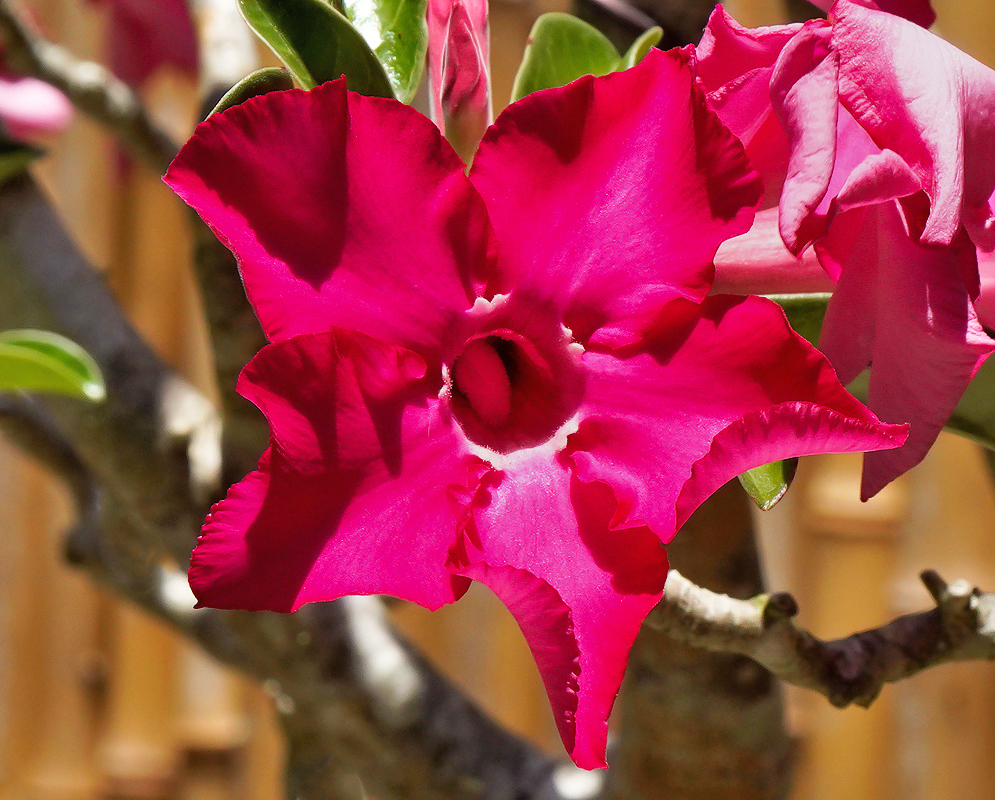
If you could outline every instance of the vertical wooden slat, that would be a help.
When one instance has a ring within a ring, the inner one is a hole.
[[[995,787],[995,760],[990,756],[995,735],[995,672],[990,664],[949,665],[923,674],[897,687],[900,702],[899,729],[902,736],[903,800],[951,800],[985,796],[983,787]],[[943,435],[915,475],[917,491],[910,530],[903,543],[901,577],[896,596],[900,613],[926,608],[930,600],[915,577],[924,568],[935,568],[949,580],[963,578],[987,589],[995,585],[995,501],[991,473],[976,444],[951,435]]]
[[[173,693],[176,644],[171,631],[130,606],[122,605],[116,608],[106,729],[99,747],[100,768],[104,777],[105,791],[109,797],[157,800],[168,797],[175,779],[178,763],[173,705],[176,701]]]
[[[250,737],[242,756],[241,769],[235,783],[237,797],[247,800],[285,800],[284,775],[285,744],[276,719],[276,712],[271,701],[257,684],[246,686],[246,704],[252,721]]]
[[[234,777],[240,756],[249,736],[249,720],[244,708],[245,700],[242,684],[236,677],[187,643],[180,648],[181,663],[180,676],[179,740],[184,755],[184,764],[177,795],[184,800],[233,800],[237,797]]]
[[[45,583],[48,607],[42,628],[36,632],[45,643],[45,661],[38,673],[43,687],[41,702],[34,710],[39,720],[37,750],[25,781],[30,800],[96,800],[99,783],[99,777],[93,762],[93,745],[96,728],[96,699],[87,679],[97,666],[97,617],[99,605],[96,588],[86,577],[68,569],[62,560],[62,534],[70,521],[66,499],[55,492],[56,487],[50,482],[41,495],[45,506],[40,510],[46,515],[48,576]]]
[[[741,24],[747,27],[755,27],[779,24],[783,23],[787,17],[784,0],[731,0],[722,4],[730,14]]]
[[[45,639],[37,633],[46,627],[46,619],[51,612],[48,595],[39,587],[45,587],[52,571],[47,530],[48,513],[45,509],[51,481],[37,465],[20,456],[5,443],[0,452],[11,472],[10,483],[4,482],[5,491],[0,493],[1,498],[12,502],[4,507],[9,534],[0,536],[4,559],[0,567],[0,575],[3,579],[2,600],[4,604],[0,637],[2,664],[0,668],[0,711],[4,715],[0,724],[0,787],[11,793],[21,791],[36,753],[43,726],[36,711],[44,701],[44,683],[40,676],[47,659]]]
[[[799,590],[802,612],[800,621],[820,636],[830,638],[887,622],[893,615],[891,585],[898,553],[900,527],[906,518],[909,500],[906,479],[898,479],[865,505],[859,502],[861,456],[828,456],[809,462],[798,480],[803,496],[798,519],[798,532],[801,537],[804,584]],[[803,695],[803,726],[796,800],[846,800],[857,797],[897,800],[896,743],[893,698],[888,687],[870,709],[837,710],[818,694]]]

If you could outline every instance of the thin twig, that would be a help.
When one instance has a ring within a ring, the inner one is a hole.
[[[793,596],[783,593],[757,596],[749,600],[738,600],[700,588],[672,569],[667,581],[665,599],[654,611],[647,623],[678,640],[707,650],[748,655],[784,681],[820,692],[839,708],[855,703],[866,707],[877,697],[883,685],[910,677],[927,668],[952,661],[995,660],[995,594],[984,593],[961,580],[949,585],[931,570],[920,575],[937,606],[928,611],[902,616],[880,627],[825,642],[799,626],[792,620],[798,609]]]
[[[136,93],[102,66],[94,62],[78,59],[63,47],[46,40],[27,22],[16,6],[17,0],[0,0],[0,39],[3,43],[5,61],[8,68],[44,81],[61,90],[77,108],[112,129],[136,157],[160,174],[165,171],[178,149],[175,142],[153,122]]]

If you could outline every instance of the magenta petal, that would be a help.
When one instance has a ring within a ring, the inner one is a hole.
[[[919,179],[932,203],[921,241],[934,244],[951,244],[965,220],[982,233],[990,228],[991,211],[987,204],[995,186],[995,122],[995,72],[917,25],[902,18],[843,1],[834,7],[833,44],[840,57],[840,99],[881,148],[892,150],[905,160]],[[979,247],[994,244],[977,241]]]
[[[305,603],[351,594],[386,593],[434,608],[460,597],[469,582],[445,569],[448,552],[456,540],[458,522],[450,496],[452,487],[464,487],[471,478],[473,462],[449,422],[438,413],[437,387],[421,378],[418,357],[355,335],[339,333],[298,337],[263,349],[243,373],[239,389],[265,412],[272,427],[272,445],[260,462],[259,469],[231,488],[226,499],[216,505],[207,519],[191,562],[190,581],[200,603],[214,607],[290,611]]]
[[[782,458],[822,452],[843,452],[896,447],[904,440],[904,427],[883,425],[866,408],[845,391],[825,357],[789,329],[780,308],[759,297],[714,296],[699,306],[677,301],[662,313],[658,330],[625,353],[585,353],[588,382],[579,430],[570,439],[570,449],[582,481],[602,480],[612,486],[619,501],[619,520],[643,520],[666,543],[693,509],[724,482],[751,467]]]
[[[995,343],[985,335],[976,317],[964,276],[975,269],[976,252],[963,231],[949,247],[926,246],[912,240],[906,231],[899,208],[894,202],[852,211],[837,218],[829,237],[819,245],[820,258],[843,266],[838,288],[829,307],[819,346],[837,367],[843,380],[850,380],[871,362],[868,406],[885,421],[911,423],[908,441],[902,448],[887,452],[866,455],[861,495],[868,498],[924,457],[979,366],[995,348]]]
[[[131,86],[138,87],[163,66],[171,66],[189,73],[196,73],[198,67],[197,36],[187,0],[102,0],[110,6],[111,16],[109,30],[111,70],[120,78]]]
[[[750,29],[740,24],[719,4],[710,16],[697,49],[698,65],[697,73],[711,100],[740,90],[744,83],[767,82],[774,65],[783,48],[804,26],[800,23]],[[739,135],[737,126],[728,123],[733,132]]]
[[[473,525],[467,529],[462,552],[455,551],[452,568],[490,586],[517,618],[542,674],[564,745],[577,765],[589,769],[604,767],[608,717],[623,677],[629,651],[643,620],[662,595],[668,567],[663,545],[644,527],[608,530],[616,500],[603,484],[585,485],[577,481],[566,461],[539,454],[493,475],[488,502],[473,509]]]
[[[711,14],[697,51],[697,75],[706,92],[709,105],[733,134],[743,142],[752,165],[763,178],[766,195],[764,205],[776,204],[787,172],[789,144],[771,105],[770,84],[776,62],[782,50],[802,28],[802,24],[795,24],[749,29],[738,24],[720,5]]]
[[[510,106],[485,134],[469,175],[485,200],[497,236],[499,277],[492,290],[529,293],[554,302],[577,339],[584,341],[600,328],[603,341],[626,340],[660,307],[674,297],[703,298],[712,282],[711,260],[721,240],[747,230],[760,196],[760,185],[739,144],[708,109],[694,82],[689,51],[651,52],[636,68],[598,78],[584,77],[563,88],[537,92]]]
[[[237,255],[246,291],[269,339],[276,341],[341,326],[393,343],[434,354],[453,319],[472,304],[474,276],[488,268],[489,227],[483,205],[463,173],[464,165],[425,116],[398,102],[347,93],[342,79],[308,91],[269,92],[204,121],[170,167],[165,179]]]
[[[929,0],[840,0],[840,2],[851,2],[864,7],[880,10],[903,17],[926,29],[936,21],[936,15]],[[833,6],[833,0],[812,0],[813,4],[825,12],[830,12]]]

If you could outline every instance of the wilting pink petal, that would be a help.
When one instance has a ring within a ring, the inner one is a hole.
[[[265,413],[272,429],[271,445],[258,469],[233,487],[207,519],[190,568],[190,581],[200,603],[217,607],[291,611],[305,603],[352,594],[391,593],[434,609],[461,596],[469,582],[446,571],[445,562],[456,535],[456,520],[450,510],[448,485],[465,485],[469,471],[467,451],[438,410],[438,384],[424,378],[424,363],[413,353],[347,332],[303,336],[265,347],[243,371],[238,390]]]
[[[489,63],[488,0],[429,0],[427,7],[429,91],[432,118],[449,139],[458,145],[457,149],[466,148],[471,153],[492,119]]]
[[[974,303],[976,312],[980,322],[990,330],[995,330],[995,254],[991,253],[986,254],[978,252],[980,280],[980,294]]]
[[[640,520],[668,541],[692,510],[730,477],[773,460],[816,452],[841,452],[895,446],[905,439],[903,426],[881,427],[875,416],[844,390],[827,360],[789,328],[781,310],[771,300],[714,295],[698,307],[680,300],[665,308],[653,333],[627,351],[610,354],[587,352],[588,381],[578,432],[570,439],[570,451],[583,481],[601,480],[613,486],[620,503],[620,522]],[[736,448],[714,453],[715,444],[730,428],[739,429]],[[721,353],[721,359],[709,359],[707,353]],[[693,425],[687,413],[693,408]]]
[[[689,53],[650,51],[638,69],[618,73],[611,82],[585,77],[561,89],[535,93],[508,108],[488,131],[473,162],[470,178],[484,199],[501,245],[498,282],[493,289],[502,293],[512,287],[555,301],[566,324],[582,342],[597,333],[602,341],[626,341],[646,318],[675,296],[699,300],[707,294],[713,273],[711,260],[721,240],[745,231],[760,197],[760,186],[738,143],[706,108],[688,69]]]
[[[140,86],[162,66],[171,66],[188,73],[196,73],[198,66],[197,36],[191,16],[189,0],[92,0],[110,6],[109,41],[111,70],[122,80],[134,87]]]
[[[0,118],[11,135],[20,139],[32,139],[38,136],[63,130],[72,121],[73,107],[64,94],[50,85],[34,78],[26,77],[2,77],[0,81]]]
[[[965,223],[978,246],[991,250],[995,242],[986,232],[993,215],[987,203],[995,188],[995,112],[995,73],[949,44],[906,19],[843,1],[834,6],[833,43],[840,60],[839,98],[880,147],[894,151],[911,166],[931,200],[929,217],[921,236],[924,243],[950,244]]]
[[[488,270],[489,232],[485,209],[463,172],[465,166],[426,118],[406,105],[348,93],[342,79],[310,91],[273,92],[253,99],[202,122],[166,175],[165,181],[204,218],[214,231],[237,255],[246,291],[269,339],[277,341],[338,326],[355,330],[404,346],[437,349],[444,332],[474,301],[474,277]]]
[[[608,717],[624,673],[627,656],[644,617],[661,598],[668,569],[666,555],[660,539],[643,526],[609,527],[616,508],[612,492],[603,484],[584,485],[575,478],[568,460],[543,453],[507,467],[494,475],[486,505],[478,503],[455,566],[461,573],[487,584],[504,601],[519,622],[543,676],[563,743],[577,765],[588,769],[604,767]]]
[[[872,363],[868,403],[884,421],[911,420],[908,442],[893,452],[866,455],[861,493],[866,499],[923,458],[956,405],[974,373],[995,348],[995,343],[983,333],[967,293],[962,274],[976,259],[975,250],[963,232],[950,247],[921,245],[907,236],[897,204],[888,202],[853,211],[840,217],[829,237],[820,244],[822,258],[846,264],[828,311],[820,346],[832,359],[844,381],[852,380],[868,363]]]
[[[359,98],[337,81],[312,91],[272,93],[210,118],[181,152],[167,178],[237,253],[249,298],[275,344],[263,349],[244,371],[239,389],[263,411],[271,425],[271,445],[257,470],[235,487],[210,515],[192,562],[191,580],[203,604],[282,610],[348,593],[390,593],[433,607],[460,596],[469,578],[485,582],[509,605],[536,657],[565,745],[578,765],[603,767],[608,717],[639,624],[662,593],[668,567],[663,547],[685,515],[713,489],[754,463],[817,450],[894,447],[904,439],[901,427],[883,425],[842,389],[824,358],[791,332],[778,308],[761,299],[705,298],[712,280],[711,259],[722,240],[748,229],[760,190],[740,145],[704,106],[689,51],[650,54],[634,69],[534,94],[510,109],[486,136],[468,181],[458,158],[427,119],[393,101]]]
[[[909,443],[890,454],[866,458],[864,492],[872,493],[923,457],[977,367],[993,346],[972,316],[971,301],[980,291],[973,248],[964,243],[968,233],[981,250],[995,249],[995,218],[990,205],[995,169],[990,157],[995,141],[995,74],[906,19],[877,9],[874,4],[837,0],[828,22],[814,21],[793,32],[785,27],[763,30],[763,65],[775,60],[771,71],[746,65],[740,77],[718,68],[724,61],[744,62],[744,45],[762,32],[739,31],[717,14],[710,21],[707,93],[721,116],[728,113],[734,125],[744,126],[742,108],[749,107],[769,125],[770,115],[761,102],[764,81],[790,152],[785,169],[783,144],[769,131],[747,143],[748,153],[778,197],[780,234],[790,251],[804,254],[811,243],[829,277],[838,283],[821,343],[845,383],[871,364],[872,384],[868,405],[888,422],[911,422]],[[784,253],[769,242],[769,221],[759,217],[743,244],[731,240],[719,257],[718,275],[729,289],[775,292],[786,286]],[[927,24],[929,11],[920,4],[893,2],[887,9]],[[738,264],[748,242],[760,242],[756,261]],[[796,281],[805,284],[804,261],[799,261]],[[767,263],[767,285],[756,275]]]
[[[823,268],[812,249],[808,249],[798,258],[784,246],[778,227],[778,209],[775,207],[758,212],[753,225],[748,232],[724,241],[715,256],[715,278],[711,294],[786,294],[831,292],[835,284]]]
[[[818,21],[804,27],[785,45],[771,79],[770,92],[771,100],[791,144],[787,172],[780,198],[780,230],[785,243],[792,252],[798,253],[824,230],[820,227],[813,230],[810,225],[828,190],[837,157],[838,98],[837,93],[838,66],[837,57],[830,47],[830,28]]]

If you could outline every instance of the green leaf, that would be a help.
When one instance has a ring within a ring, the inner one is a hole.
[[[989,357],[978,371],[965,392],[947,423],[947,428],[976,441],[990,449],[995,450],[995,359]]]
[[[562,86],[588,74],[599,76],[629,68],[639,63],[662,38],[664,32],[658,27],[649,28],[632,44],[624,56],[620,55],[613,45],[599,30],[570,14],[551,12],[540,16],[534,24],[513,86],[512,100],[516,101],[535,91]]]
[[[346,17],[324,0],[239,0],[239,6],[245,20],[282,61],[298,83],[308,89],[326,81],[346,75],[349,88],[367,96],[394,97],[391,86],[383,67],[362,36]]]
[[[620,55],[610,41],[596,28],[569,14],[554,12],[541,15],[532,27],[522,61],[513,84],[512,100],[516,101],[535,91],[562,86],[586,74],[604,75],[619,69],[622,63]]]
[[[237,105],[249,99],[269,92],[290,89],[294,87],[294,82],[289,72],[285,69],[269,67],[260,69],[251,73],[236,84],[225,94],[211,112],[212,115]]]
[[[787,490],[794,475],[798,459],[787,459],[755,468],[739,476],[739,480],[749,495],[761,510],[770,510],[781,498]],[[771,295],[767,296],[782,306],[792,328],[812,344],[817,345],[830,296],[829,292],[806,294]]]
[[[621,59],[621,65],[620,69],[627,69],[632,67],[639,63],[648,54],[650,50],[660,42],[663,36],[663,29],[655,26],[646,30],[628,49]]]
[[[11,178],[27,169],[32,162],[43,154],[41,150],[26,144],[6,139],[0,139],[0,184],[4,183]]]
[[[747,471],[739,476],[740,483],[759,508],[765,511],[770,510],[785,494],[795,474],[798,458],[792,458],[757,467]]]
[[[773,300],[781,306],[785,313],[792,328],[812,344],[817,345],[831,293],[812,293],[810,294],[796,294],[768,295],[769,299]]]
[[[65,337],[46,331],[24,329],[0,332],[0,390],[14,390],[35,391],[70,395],[93,401],[102,401],[106,395],[106,388],[98,366],[89,354],[78,345]]]
[[[419,86],[424,68],[428,37],[426,18],[427,0],[344,0],[344,12],[377,56],[389,80],[395,96],[403,103],[411,102]]]

